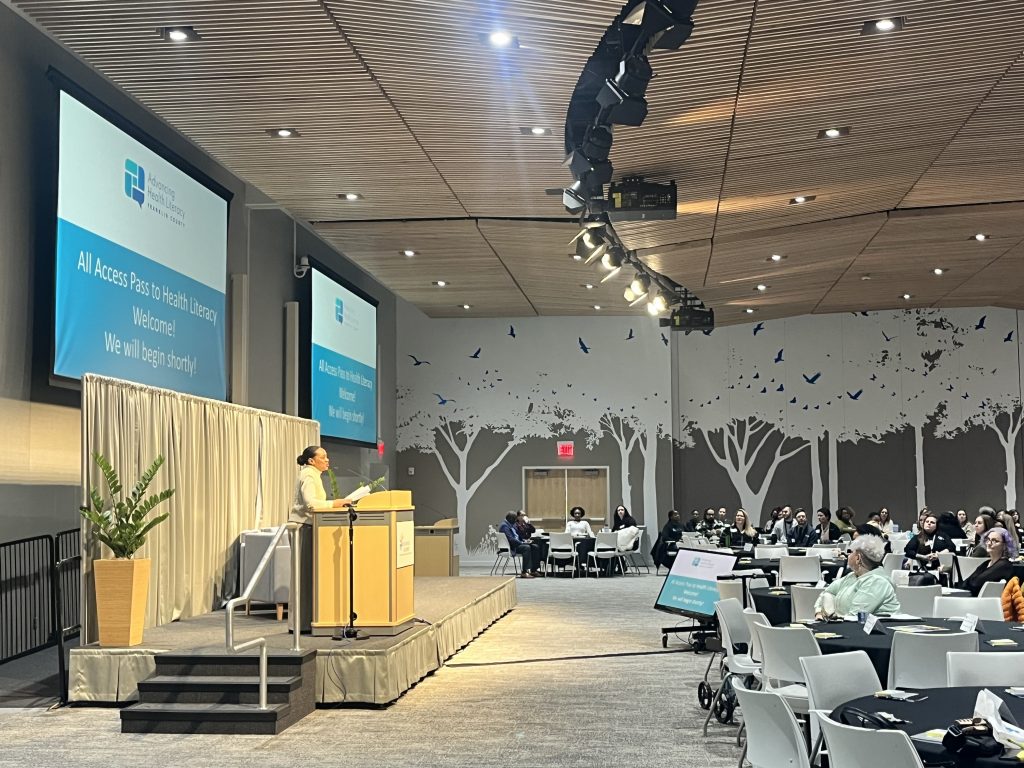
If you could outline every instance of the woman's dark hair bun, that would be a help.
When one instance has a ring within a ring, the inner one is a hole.
[[[303,452],[297,457],[297,464],[300,466],[304,466],[308,464],[310,460],[314,458],[317,452],[321,447],[317,445],[312,445],[305,448]]]

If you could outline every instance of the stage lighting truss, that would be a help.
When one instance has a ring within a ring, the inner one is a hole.
[[[696,7],[696,0],[643,0],[623,20],[623,24],[640,26],[641,37],[637,44],[643,43],[645,49],[676,50],[690,37],[694,26],[691,17]]]
[[[575,242],[577,254],[588,264],[604,256],[613,243],[609,237],[604,224],[598,223],[592,223],[582,229],[570,243]]]

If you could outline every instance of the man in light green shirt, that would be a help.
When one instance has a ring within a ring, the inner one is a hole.
[[[851,572],[830,584],[815,602],[815,617],[821,619],[861,612],[889,614],[899,612],[900,605],[891,582],[880,566],[885,553],[883,539],[874,535],[860,535],[851,543],[847,563]]]

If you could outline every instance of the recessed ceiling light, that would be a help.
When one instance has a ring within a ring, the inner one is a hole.
[[[937,267],[932,270],[934,275],[939,276],[943,275],[946,271],[944,268],[941,268]]]
[[[768,286],[764,284],[760,284],[756,285],[755,290],[759,292],[763,292],[767,290]]]
[[[461,307],[464,310],[468,310],[472,308],[471,305],[467,304],[462,304]]]
[[[978,233],[973,236],[973,240],[979,241],[983,241],[989,239],[990,235],[983,233]]]
[[[588,290],[592,290],[595,286],[593,284],[587,283],[586,284],[582,284],[582,288],[583,287]]]
[[[194,41],[202,39],[192,26],[179,25],[156,28],[158,33],[163,39],[177,43]]]
[[[363,198],[362,194],[351,192],[338,194],[338,197],[347,201],[355,201],[359,200]]]
[[[885,34],[904,29],[906,22],[906,16],[896,16],[892,17],[887,17],[865,21],[862,26],[861,35],[872,35]]]
[[[860,278],[861,281],[869,281],[872,279],[870,274],[863,274]]]
[[[798,205],[815,200],[817,196],[811,195],[801,195],[790,199],[789,201],[789,205]]]
[[[288,138],[297,137],[301,135],[296,129],[288,127],[279,127],[277,128],[267,129],[266,133],[275,138]]]
[[[756,311],[755,310],[754,308],[747,307],[749,308],[745,308],[744,312],[748,314],[752,314]]]
[[[817,137],[820,139],[831,139],[848,136],[850,133],[850,127],[830,127],[819,131]]]
[[[572,254],[571,257],[574,261],[582,261],[583,259],[582,255],[578,254]]]
[[[903,295],[902,293],[902,299],[906,300],[910,300],[912,297],[912,295],[908,293],[904,293]]]
[[[518,38],[506,30],[500,29],[480,36],[487,44],[494,48],[500,49],[515,48],[519,48],[519,42]]]
[[[548,128],[537,126],[532,127],[522,126],[520,129],[520,133],[524,135],[541,136],[547,136],[552,135],[552,131]]]
[[[416,255],[416,251],[410,249],[406,249],[401,252],[402,255],[406,257],[413,257]]]
[[[773,254],[766,260],[773,262],[779,262],[786,258],[786,256],[778,254]]]
[[[443,280],[436,280],[438,281],[433,281],[433,285],[437,286],[438,287],[445,287],[447,284],[447,282]]]
[[[596,304],[592,306],[594,310],[601,310],[601,305],[596,305]]]

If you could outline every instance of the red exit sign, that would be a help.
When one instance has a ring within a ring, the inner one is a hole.
[[[574,441],[557,441],[557,456],[560,458],[574,458]]]

